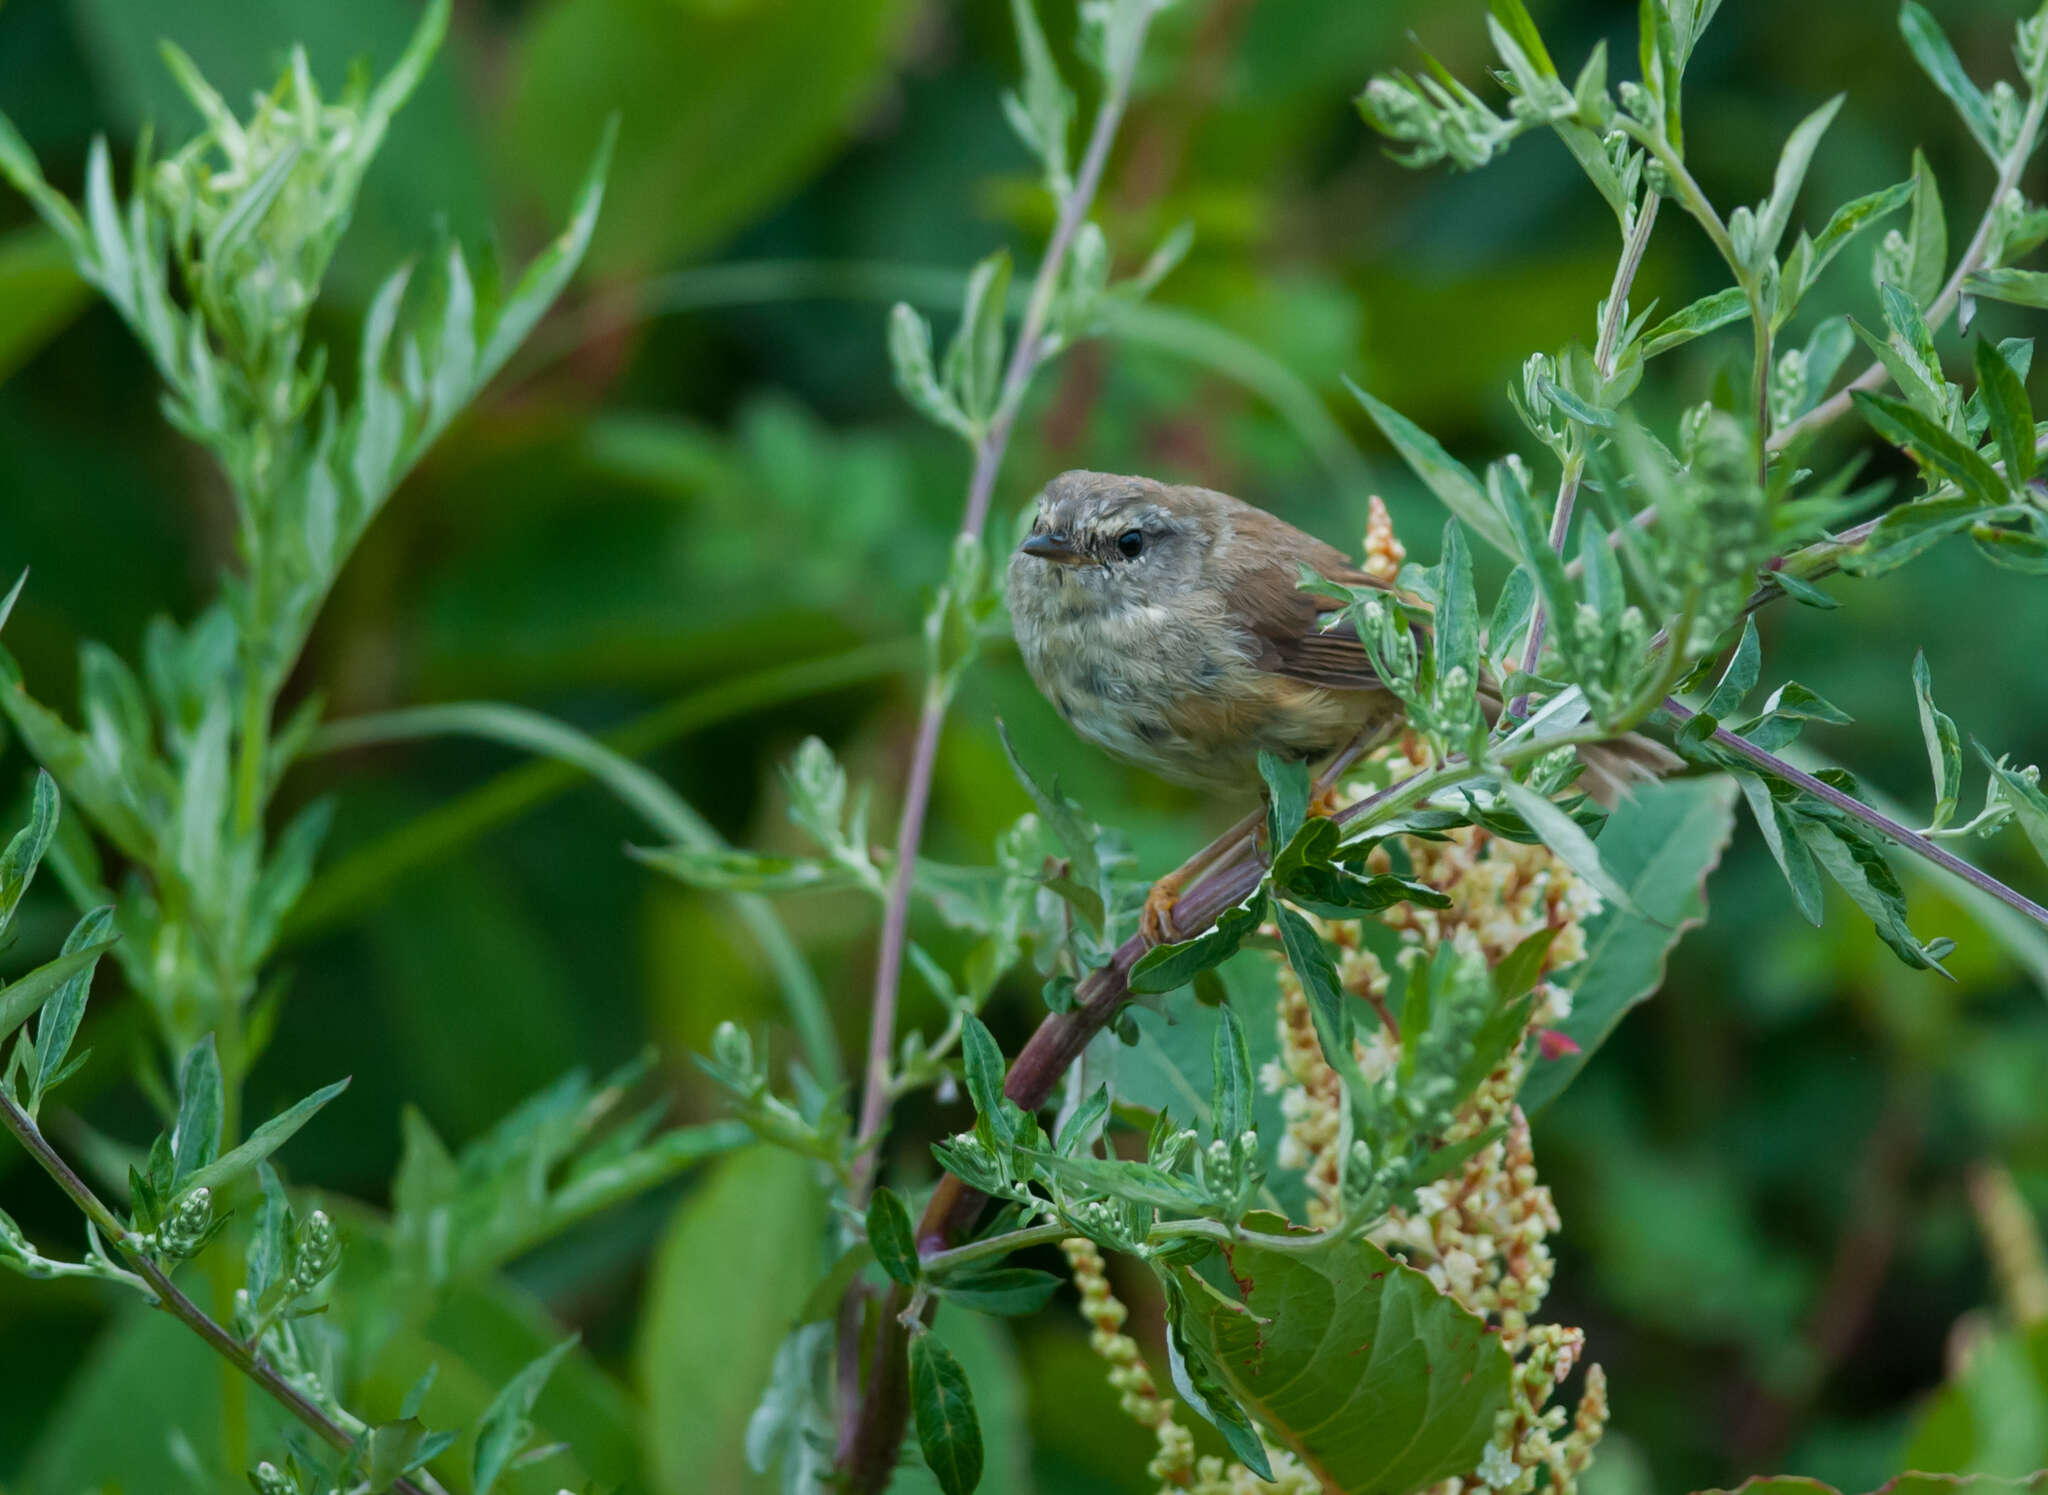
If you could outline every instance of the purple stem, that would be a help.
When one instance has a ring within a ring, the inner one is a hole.
[[[871,1001],[870,1029],[850,1200],[857,1210],[866,1201],[876,1166],[876,1142],[888,1115],[890,1065],[913,874],[933,778],[936,753],[951,694],[935,678],[927,683],[896,836],[896,860],[888,888]],[[960,530],[961,536],[978,543],[984,529],[996,481],[1025,388],[1044,355],[1044,327],[1057,291],[1064,261],[1099,188],[1119,122],[1128,103],[1134,67],[1149,17],[1131,42],[1131,65],[1110,81],[1073,187],[1066,197],[1038,271],[1006,372],[996,409],[978,443]]]
[[[1847,794],[1726,729],[1717,727],[1710,736],[1717,745],[1867,824],[1891,840],[2048,928],[2048,910],[1914,831]],[[1697,713],[1668,697],[1662,708],[1682,725]]]

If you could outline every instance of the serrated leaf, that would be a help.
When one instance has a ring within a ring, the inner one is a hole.
[[[1287,1249],[1248,1237],[1221,1246],[1242,1301],[1226,1297],[1187,1267],[1174,1270],[1186,1298],[1185,1333],[1233,1398],[1260,1420],[1268,1442],[1294,1452],[1332,1490],[1410,1492],[1473,1469],[1492,1434],[1495,1414],[1507,1404],[1510,1361],[1497,1336],[1424,1277],[1363,1239]]]
[[[1572,1013],[1557,1029],[1577,1043],[1579,1052],[1536,1062],[1521,1092],[1521,1106],[1532,1114],[1560,1094],[1631,1009],[1652,997],[1662,985],[1667,959],[1684,933],[1706,917],[1705,879],[1718,863],[1733,829],[1733,790],[1725,780],[1668,780],[1642,786],[1610,815],[1600,843],[1602,858],[1614,876],[1626,886],[1639,914],[1610,905],[1587,928],[1585,957],[1558,979],[1572,992]]]
[[[1994,163],[2001,162],[1997,123],[1989,101],[1964,70],[1937,20],[1916,0],[1905,0],[1900,9],[1899,27],[1910,50],[1927,75],[1956,108],[1970,132]]]
[[[1509,527],[1469,469],[1448,454],[1437,441],[1413,423],[1345,377],[1345,385],[1366,410],[1389,442],[1450,512],[1506,556],[1516,558]]]
[[[185,1190],[207,1187],[217,1192],[226,1184],[253,1168],[279,1149],[322,1108],[346,1089],[351,1081],[343,1078],[305,1097],[288,1109],[257,1127],[244,1142],[210,1163],[196,1170],[183,1181]]]
[[[981,1434],[965,1372],[948,1350],[929,1331],[913,1336],[909,1349],[912,1408],[922,1454],[944,1495],[970,1495],[980,1482],[984,1456]]]
[[[922,1274],[911,1221],[902,1200],[888,1187],[878,1187],[870,1201],[866,1215],[868,1241],[876,1260],[890,1278],[905,1287],[914,1287]]]

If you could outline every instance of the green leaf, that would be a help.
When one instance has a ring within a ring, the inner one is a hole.
[[[1545,78],[1558,78],[1558,71],[1523,0],[1490,0],[1489,9],[1494,18],[1498,21],[1522,52]]]
[[[511,178],[556,207],[571,199],[590,143],[615,111],[625,122],[611,188],[616,202],[592,248],[592,263],[609,277],[652,270],[714,246],[792,192],[831,156],[889,73],[893,51],[913,11],[895,0],[850,0],[824,7],[679,5],[670,0],[555,0],[523,11],[511,33],[499,142]]]
[[[978,1115],[987,1120],[1004,1141],[1012,1136],[1012,1124],[1002,1105],[1006,1065],[999,1047],[981,1019],[970,1013],[963,1017],[960,1045],[966,1086]]]
[[[35,1034],[38,1082],[28,1104],[33,1115],[42,1095],[55,1086],[81,1022],[90,993],[93,965],[89,962],[59,985],[43,1005]],[[109,905],[84,913],[67,936],[61,954],[70,957],[93,945],[105,949],[114,911]]]
[[[1854,199],[1837,209],[1812,245],[1812,251],[1804,279],[1809,287],[1833,258],[1862,230],[1879,222],[1906,205],[1914,196],[1915,186],[1912,178]]]
[[[1986,559],[2004,568],[2032,575],[2048,574],[2048,540],[2036,529],[2005,528],[1981,523],[1970,526],[1971,537],[1979,553]]]
[[[2048,272],[2003,268],[1974,271],[1964,278],[1963,289],[1965,294],[2033,308],[2048,308]]]
[[[1948,536],[1976,523],[1985,511],[1975,497],[1956,495],[1905,503],[1889,510],[1861,546],[1840,556],[1840,568],[1854,576],[1880,575],[1917,557]]]
[[[1306,764],[1298,758],[1284,757],[1262,748],[1258,754],[1258,768],[1269,795],[1268,827],[1271,846],[1283,848],[1290,846],[1306,822],[1310,790],[1310,780]]]
[[[1947,234],[1944,210],[1932,171],[1921,151],[1916,148],[1912,158],[1914,189],[1911,207],[1909,235],[1910,258],[1907,285],[1902,287],[1920,307],[1931,305],[1937,296],[1947,269]]]
[[[1654,995],[1662,984],[1668,958],[1685,931],[1703,922],[1707,911],[1705,880],[1719,861],[1732,832],[1734,791],[1726,780],[1667,780],[1642,786],[1610,815],[1599,844],[1603,861],[1628,892],[1637,914],[1613,905],[1603,910],[1586,930],[1586,956],[1559,980],[1572,992],[1572,1013],[1558,1029],[1578,1044],[1579,1053],[1537,1061],[1521,1093],[1521,1105],[1531,1115],[1557,1097],[1631,1009]]]
[[[351,1081],[343,1078],[305,1097],[288,1109],[257,1127],[245,1141],[217,1159],[195,1170],[184,1181],[185,1190],[207,1187],[218,1193],[223,1186],[253,1168],[280,1148],[322,1108],[346,1089]]]
[[[1034,0],[1011,0],[1011,10],[1024,72],[1022,95],[1004,94],[1005,113],[1029,149],[1041,159],[1055,195],[1063,195],[1069,183],[1068,136],[1075,100],[1057,70],[1036,13]]]
[[[1820,140],[1845,101],[1846,95],[1838,94],[1802,120],[1787,138],[1775,171],[1772,192],[1757,214],[1759,255],[1774,255],[1789,222],[1791,213]]]
[[[60,797],[56,782],[47,771],[39,769],[35,780],[29,824],[13,836],[0,856],[0,933],[4,933],[34,876],[56,833],[60,811]]]
[[[1213,1078],[1211,1120],[1212,1135],[1233,1145],[1252,1125],[1253,1078],[1244,1028],[1234,1009],[1226,1002],[1221,1008],[1213,1048]]]
[[[1549,798],[1514,780],[1502,780],[1503,797],[1552,851],[1614,906],[1636,912],[1625,888],[1606,868],[1598,848],[1584,830]]]
[[[1434,438],[1347,378],[1343,381],[1401,456],[1451,513],[1505,555],[1516,558],[1511,534],[1504,520],[1469,469],[1448,454]]]
[[[924,1460],[946,1495],[970,1495],[980,1482],[984,1458],[981,1434],[965,1373],[950,1352],[928,1331],[913,1336],[909,1349],[912,1407]]]
[[[1176,1269],[1175,1278],[1187,1297],[1184,1330],[1228,1392],[1261,1421],[1269,1442],[1293,1451],[1332,1490],[1408,1492],[1472,1470],[1492,1435],[1495,1415],[1507,1405],[1510,1361],[1497,1336],[1418,1273],[1363,1239],[1281,1250],[1252,1236],[1222,1245],[1230,1275],[1240,1286],[1242,1301],[1227,1298],[1189,1268]]]
[[[1061,793],[1057,780],[1048,788],[1040,785],[1018,757],[1005,728],[998,720],[998,734],[1013,772],[1032,800],[1046,826],[1060,843],[1072,865],[1072,876],[1082,885],[1102,890],[1103,874],[1096,846],[1097,829],[1076,804]]]
[[[1965,495],[1981,506],[1994,507],[2006,500],[2006,486],[1987,460],[1913,406],[1891,397],[1856,389],[1851,396],[1869,424],[1885,439],[1908,451],[1923,467],[1930,467],[1962,489]]]
[[[1272,1470],[1264,1442],[1204,1348],[1190,1341],[1187,1334],[1188,1300],[1180,1282],[1170,1274],[1160,1277],[1165,1290],[1168,1329],[1167,1342],[1171,1380],[1184,1399],[1220,1432],[1237,1460],[1264,1480],[1272,1480]]]
[[[1980,336],[1973,352],[1980,394],[1991,430],[1999,444],[2009,486],[2016,487],[2032,477],[2036,463],[2035,420],[2023,379],[1996,344]]]
[[[979,262],[969,277],[960,325],[948,350],[942,373],[945,388],[976,425],[985,424],[995,412],[1002,381],[1005,323],[1011,267],[1008,250],[1000,250]]]
[[[1538,979],[1559,930],[1544,927],[1521,941],[1492,970],[1498,1002],[1504,1007],[1530,992]]]
[[[1725,671],[1702,709],[1702,713],[1722,720],[1732,716],[1755,685],[1760,671],[1760,644],[1752,614],[1745,619],[1743,633]]]
[[[1817,864],[1799,836],[1790,814],[1771,791],[1769,784],[1756,774],[1744,773],[1735,775],[1757,825],[1788,884],[1798,910],[1809,923],[1818,927],[1822,921],[1824,892]]]
[[[67,987],[74,978],[88,980],[98,957],[114,944],[114,940],[104,940],[64,954],[24,975],[0,991],[0,1042],[4,1042],[18,1028]]]
[[[891,1279],[906,1287],[915,1287],[921,1275],[921,1267],[912,1224],[903,1201],[888,1187],[878,1187],[870,1201],[866,1217],[868,1240],[876,1260]]]
[[[1438,603],[1433,619],[1434,662],[1439,685],[1454,670],[1462,669],[1475,688],[1479,680],[1479,622],[1472,573],[1472,559],[1459,522],[1453,517],[1444,526]]]
[[[1053,1274],[1035,1269],[1016,1267],[1000,1267],[950,1277],[932,1285],[948,1302],[976,1312],[1010,1317],[1025,1316],[1040,1311],[1062,1286],[1062,1279]]]
[[[1936,19],[1915,0],[1905,0],[1900,9],[1899,26],[1908,46],[1924,71],[1956,108],[1970,132],[1994,163],[2002,162],[1997,124],[1989,101],[1968,76]]]
[[[2007,800],[2014,808],[2015,816],[2027,838],[2044,862],[2048,862],[2048,795],[2021,773],[2005,766],[1991,756],[1981,743],[1973,743],[1989,769],[1999,782]]]
[[[1823,610],[1831,610],[1839,606],[1838,601],[1812,583],[1783,570],[1764,572],[1765,582],[1778,588],[1784,595],[1801,604]]]
[[[1918,714],[1937,800],[1930,827],[1937,828],[1946,825],[1956,809],[1960,793],[1962,769],[1959,734],[1953,720],[1935,706],[1931,691],[1931,677],[1924,651],[1917,651],[1913,668],[1913,680]]]
[[[1284,905],[1275,905],[1274,913],[1288,960],[1304,989],[1325,1059],[1342,1075],[1356,1069],[1356,1058],[1353,1046],[1353,1021],[1348,999],[1338,980],[1335,965],[1321,939],[1302,916]]]
[[[1226,910],[1211,930],[1193,940],[1151,948],[1132,967],[1127,987],[1135,996],[1172,992],[1228,959],[1263,922],[1268,901],[1262,891],[1250,903]]]
[[[762,1144],[725,1158],[679,1203],[655,1253],[634,1355],[649,1486],[665,1495],[754,1489],[746,1462],[743,1433],[770,1375],[777,1348],[825,1265],[829,1210],[808,1159]]]
[[[189,1050],[179,1069],[179,1108],[173,1133],[174,1185],[214,1160],[219,1151],[224,1105],[222,1077],[213,1035],[208,1033]]]
[[[27,226],[0,237],[0,383],[10,376],[76,319],[91,297],[91,289],[74,268],[71,251],[62,235],[46,227]],[[5,159],[0,159],[0,172],[6,172]]]
[[[487,1495],[516,1454],[531,1440],[534,1430],[528,1417],[560,1360],[575,1346],[581,1336],[572,1334],[522,1368],[498,1393],[480,1420],[472,1462],[473,1495]]]

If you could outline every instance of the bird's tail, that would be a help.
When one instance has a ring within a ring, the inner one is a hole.
[[[1575,752],[1584,769],[1577,784],[1597,802],[1610,810],[1637,785],[1654,780],[1684,767],[1684,760],[1669,748],[1647,736],[1633,732],[1602,741],[1580,744]],[[1497,689],[1490,681],[1479,690],[1479,702],[1489,724],[1496,722],[1505,706]]]

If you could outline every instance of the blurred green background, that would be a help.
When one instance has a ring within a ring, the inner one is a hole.
[[[1049,216],[997,103],[1017,70],[1006,5],[989,0],[466,0],[447,48],[370,177],[318,326],[345,347],[378,275],[449,234],[523,255],[548,233],[611,110],[624,128],[597,244],[578,291],[399,494],[346,575],[296,681],[338,716],[439,699],[514,699],[600,732],[695,697],[648,761],[736,842],[788,845],[775,768],[806,733],[825,737],[892,815],[916,699],[914,629],[944,563],[965,477],[963,453],[898,402],[882,346],[887,297],[947,305],[972,259],[1007,242],[1029,263]],[[1566,1223],[1547,1317],[1584,1326],[1613,1383],[1614,1427],[1593,1482],[1601,1491],[1682,1490],[1779,1469],[1863,1489],[1905,1465],[2048,1465],[2047,1355],[2007,1343],[1921,1428],[1958,1346],[1998,1311],[1965,1170],[2001,1159],[2037,1206],[2048,1205],[2048,959],[2006,943],[1910,869],[1918,931],[1955,936],[1957,985],[1904,971],[1845,903],[1808,928],[1746,824],[1711,883],[1712,921],[1681,944],[1667,985],[1537,1125],[1537,1151]],[[1414,63],[1410,29],[1468,80],[1487,60],[1478,0],[1185,0],[1160,23],[1100,214],[1128,264],[1184,219],[1197,246],[1157,299],[1246,344],[1194,361],[1155,338],[1081,347],[1042,379],[998,489],[994,534],[1060,468],[1136,470],[1228,488],[1348,546],[1377,490],[1424,560],[1442,517],[1374,437],[1338,382],[1348,372],[1477,464],[1516,440],[1503,389],[1529,351],[1587,338],[1617,250],[1611,219],[1553,141],[1532,138],[1480,175],[1409,174],[1384,158],[1348,103],[1371,72]],[[355,1087],[287,1153],[295,1181],[384,1206],[408,1102],[459,1143],[570,1065],[612,1066],[652,1043],[684,1117],[714,1109],[687,1057],[727,1017],[787,1039],[771,979],[726,912],[620,855],[645,830],[598,790],[579,785],[424,858],[405,827],[518,763],[497,748],[451,745],[349,753],[300,769],[286,797],[338,796],[336,831],[286,957],[292,984],[276,1043],[252,1079],[251,1115],[347,1072]],[[144,359],[11,197],[0,209],[0,574],[33,567],[6,639],[41,699],[68,705],[82,638],[132,654],[152,613],[193,614],[231,548],[221,480],[163,424]],[[737,1439],[791,1289],[777,1164],[755,1162],[651,1196],[518,1262],[517,1286],[583,1335],[611,1381],[579,1381],[577,1421],[620,1445],[588,1460],[635,1489],[745,1490]],[[1908,670],[1917,647],[1962,728],[2027,762],[2048,757],[2048,591],[1953,544],[1878,584],[1833,583],[1838,612],[1781,607],[1762,618],[1768,681],[1797,675],[1858,717],[1808,742],[1913,808],[1928,801]],[[1934,163],[1960,244],[1991,175],[1874,0],[1727,1],[1689,76],[1689,155],[1721,204],[1759,197],[1786,129],[1833,90],[1852,95],[1813,169],[1802,219],[1905,175],[1916,143]],[[16,0],[0,5],[0,106],[72,192],[92,133],[190,127],[154,49],[171,36],[235,99],[269,80],[295,39],[329,82],[358,54],[388,65],[415,17],[410,0]],[[110,1439],[156,1460],[202,1351],[125,1331],[102,1293],[0,1278],[0,1488],[57,1495]],[[1229,811],[1118,768],[1065,733],[1003,645],[972,676],[940,758],[929,847],[969,861],[1025,806],[997,747],[994,720],[1163,870]],[[1145,1438],[1119,1418],[1066,1299],[975,1351],[986,1397],[1029,1435],[1000,1471],[1012,1488],[1091,1495],[1144,1490]],[[149,1040],[104,977],[75,1102],[111,1135],[152,1129],[128,1073]],[[794,911],[851,1054],[861,1040],[875,919],[851,897]],[[1598,39],[1633,58],[1633,5],[1531,0],[1555,56],[1572,69]],[[1672,308],[1718,284],[1698,235],[1667,214],[1637,292]],[[1743,370],[1739,328],[1666,359],[1650,406],[1671,415]],[[1933,5],[1979,79],[2009,75],[2010,0]],[[0,1148],[0,1204],[54,1248],[76,1228],[55,1192]],[[8,961],[53,953],[71,916],[46,878]],[[1869,307],[1868,244],[1847,254],[1811,314]],[[821,685],[760,700],[762,674],[872,646]],[[906,1113],[893,1159],[914,1180],[951,1108]],[[2038,896],[2043,874],[2013,837],[1970,853]],[[991,1016],[1006,1041],[1036,1021],[1036,994],[1010,990]],[[675,1366],[717,1343],[717,1396],[676,1384]],[[1071,70],[1072,6],[1052,0],[1045,21]],[[31,765],[7,747],[0,797],[20,799]],[[1273,390],[1309,390],[1327,417],[1280,413]],[[1986,306],[1987,326],[2026,333],[2025,314]]]

